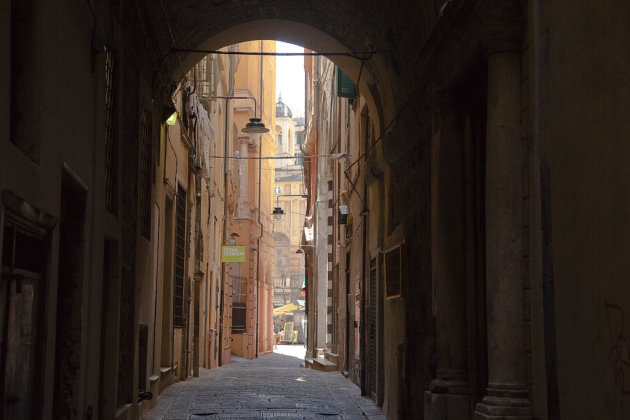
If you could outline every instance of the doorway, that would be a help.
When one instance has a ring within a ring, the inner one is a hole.
[[[48,248],[47,232],[16,214],[7,210],[4,215],[2,238],[2,261],[0,283],[0,365],[0,394],[3,400],[0,412],[0,419],[29,418],[39,417],[38,409],[41,405],[37,396],[42,394],[36,373],[40,371],[40,358],[38,352],[41,347],[43,305],[42,298],[45,289],[43,285]]]
[[[81,312],[84,259],[86,189],[68,171],[64,171],[62,177],[59,243],[59,263],[57,300],[54,399],[53,418],[73,418],[77,416],[79,387],[78,374],[80,367],[81,345]]]

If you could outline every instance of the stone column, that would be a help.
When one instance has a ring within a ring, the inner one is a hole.
[[[442,93],[440,100],[440,121],[439,136],[434,136],[433,151],[432,176],[436,178],[433,184],[432,200],[434,200],[432,221],[433,249],[432,253],[433,261],[432,265],[435,284],[436,314],[436,338],[437,378],[430,384],[430,391],[425,393],[425,419],[468,419],[470,411],[466,358],[467,330],[466,325],[466,293],[464,203],[464,177],[463,134],[460,126],[452,92],[447,91]]]
[[[531,419],[531,413],[525,367],[523,295],[523,282],[526,274],[523,258],[521,170],[523,157],[521,119],[521,55],[518,37],[501,38],[496,36],[488,45],[488,88],[487,111],[486,178],[486,278],[487,299],[488,381],[487,396],[476,406],[475,419]]]

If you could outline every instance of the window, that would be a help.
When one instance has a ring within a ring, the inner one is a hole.
[[[282,145],[282,134],[281,130],[278,134],[278,147],[281,147]]]
[[[39,125],[39,112],[33,112],[34,100],[41,86],[37,71],[39,64],[37,59],[38,55],[32,53],[38,44],[38,35],[32,28],[37,19],[33,11],[36,5],[34,0],[12,0],[9,8],[11,16],[10,33],[10,59],[2,61],[10,63],[10,117],[9,124],[10,141],[28,158],[35,163],[39,163],[40,155],[40,141],[36,129]],[[2,2],[5,10],[8,2]],[[7,28],[6,23],[2,26]]]
[[[386,292],[387,298],[401,297],[401,266],[402,264],[401,257],[402,259],[401,246],[398,246],[385,254],[385,262]]]
[[[241,277],[240,275],[240,263],[238,268],[234,267],[232,278],[232,333],[241,334],[246,332],[247,306],[247,297],[248,287],[247,278]]]
[[[282,188],[279,186],[274,186],[274,194],[281,194],[282,192]]]
[[[117,130],[116,132],[117,122],[116,108],[115,104],[117,100],[116,90],[115,59],[112,49],[108,47],[105,58],[105,137],[106,141],[105,152],[105,180],[106,202],[106,209],[113,214],[117,214],[117,198],[116,194],[117,186]]]
[[[208,68],[210,63],[207,56],[206,56],[200,60],[195,67],[196,87],[196,91],[199,97],[206,98],[210,96],[211,92],[211,87],[208,78],[209,69]]]
[[[174,290],[173,297],[173,326],[180,329],[183,325],[183,317],[184,275],[186,235],[186,191],[179,184],[176,199],[176,212],[175,217],[176,221],[175,244]]]
[[[337,68],[337,96],[346,98],[353,99],[357,96],[356,88],[351,78],[342,72],[340,68]]]
[[[148,110],[144,109],[141,114],[140,128],[139,155],[139,182],[140,232],[145,238],[150,239],[151,213],[151,200],[152,168],[152,155],[151,114]]]

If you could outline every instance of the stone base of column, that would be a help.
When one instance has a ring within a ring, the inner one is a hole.
[[[466,420],[470,418],[469,409],[470,411],[470,401],[468,395],[464,395],[442,394],[426,391],[424,398],[424,420]]]
[[[476,404],[474,416],[475,420],[497,419],[522,420],[532,420],[531,404],[528,398],[528,394],[527,390],[517,386],[512,387],[498,386],[487,388],[488,396],[484,397],[481,403]]]

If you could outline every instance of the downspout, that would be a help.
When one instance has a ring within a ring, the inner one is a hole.
[[[201,249],[203,241],[203,234],[201,226],[202,196],[201,189],[201,175],[199,171],[196,171],[194,180],[195,182],[195,194],[197,211],[195,213],[195,235],[196,235],[194,268],[192,297],[194,306],[192,328],[193,343],[192,344],[192,366],[193,376],[199,377],[199,367],[200,337],[199,330],[200,324],[199,319],[201,298],[200,297],[200,283],[203,278],[201,268]]]
[[[368,319],[367,308],[368,290],[367,292],[368,281],[367,276],[369,276],[367,251],[368,243],[368,222],[367,218],[369,213],[366,202],[368,198],[368,185],[366,181],[366,177],[364,174],[363,179],[363,198],[364,196],[361,218],[362,216],[362,256],[361,269],[362,273],[361,280],[361,304],[360,308],[361,312],[359,333],[360,337],[361,382],[360,385],[361,395],[368,395],[369,393],[367,378],[368,372],[368,367],[366,362],[368,341],[367,334],[368,333],[367,324]],[[369,149],[369,124],[367,124],[364,140],[365,153],[367,154]],[[367,170],[367,155],[364,162],[364,170]]]
[[[318,200],[319,190],[318,192],[319,178],[319,158],[313,158],[314,162],[312,167],[311,180],[314,198],[312,201],[313,208],[311,210],[313,217],[313,222],[312,226],[314,234],[314,247],[312,268],[314,301],[313,314],[313,352],[318,346],[318,338],[321,331],[318,331],[319,317],[319,304],[318,300],[319,282],[319,276],[317,252],[318,238],[318,232],[317,211],[320,209],[315,209],[315,205]],[[319,124],[320,118],[319,113],[320,101],[319,103],[320,89],[320,58],[316,55],[315,62],[315,72],[313,75],[313,84],[315,88],[314,96],[312,102],[315,113],[312,123],[315,129],[315,154],[319,155]]]
[[[262,149],[263,135],[261,134],[259,141],[258,178],[259,191],[258,194],[258,223],[260,227],[260,234],[257,240],[257,249],[258,254],[256,270],[256,347],[256,357],[258,357],[259,347],[259,320],[260,312],[259,308],[260,304],[259,290],[260,284],[260,267],[261,245],[261,240],[264,234],[264,229],[261,218],[261,206],[262,186],[261,182],[262,166]],[[260,95],[261,99],[260,112],[260,118],[263,119],[263,106],[264,102],[263,85],[263,62],[264,58],[261,53],[260,60]],[[263,42],[261,39],[260,44],[260,52],[263,53]]]
[[[316,55],[316,72],[313,78],[314,85],[316,90],[315,91],[314,106],[315,114],[313,123],[315,127],[315,153],[318,154],[320,153],[319,146],[319,128],[320,118],[319,114],[320,108],[319,110],[320,105],[319,101],[320,97],[320,57]],[[319,168],[318,166],[319,158],[315,158],[315,169],[316,173],[314,190],[317,197],[317,190],[319,182]]]
[[[224,208],[223,233],[222,244],[226,244],[227,240],[228,198],[228,161],[227,157],[229,153],[230,113],[230,98],[226,99],[225,116],[224,143],[224,200]],[[223,366],[223,351],[224,353],[223,343],[225,324],[225,318],[224,314],[225,304],[224,300],[225,288],[226,264],[222,261],[221,280],[220,311],[221,321],[219,331],[219,366]],[[234,58],[230,55],[230,72],[229,76],[230,90],[229,96],[232,96],[234,92]]]

